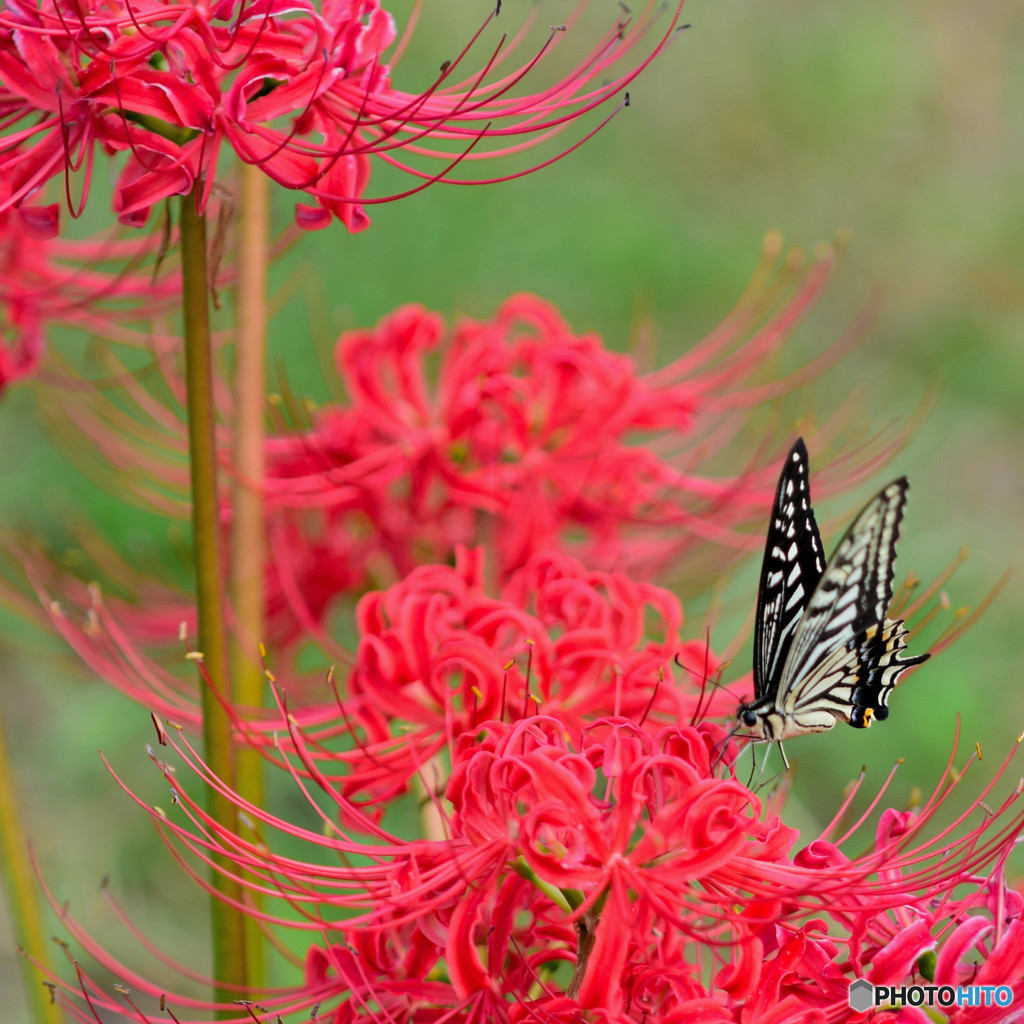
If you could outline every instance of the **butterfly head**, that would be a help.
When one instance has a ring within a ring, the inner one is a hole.
[[[739,706],[736,717],[738,727],[749,731],[746,735],[748,739],[761,740],[770,740],[775,738],[776,726],[782,724],[772,719],[778,720],[779,716],[771,713],[770,709],[760,706],[761,702],[756,701],[749,703],[744,703]]]

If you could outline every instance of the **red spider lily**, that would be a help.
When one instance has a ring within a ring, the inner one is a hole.
[[[374,531],[399,576],[426,558],[440,559],[456,542],[469,543],[484,531],[503,577],[525,563],[534,552],[563,546],[571,534],[585,539],[576,546],[588,563],[653,576],[701,541],[746,550],[753,541],[745,529],[754,513],[760,518],[771,475],[768,466],[751,466],[740,476],[717,477],[695,466],[691,448],[721,426],[721,412],[763,399],[767,393],[751,387],[770,352],[822,291],[831,267],[827,260],[814,265],[783,307],[741,344],[733,325],[686,355],[656,373],[640,374],[630,358],[609,352],[595,335],[576,335],[550,306],[527,294],[506,300],[489,322],[462,321],[447,339],[441,319],[416,305],[400,309],[372,330],[344,335],[337,346],[338,374],[350,400],[346,407],[321,409],[311,430],[270,442],[268,500],[271,507],[312,509],[324,518],[324,535]]]
[[[162,322],[181,306],[181,281],[173,256],[164,261],[164,253],[173,240],[172,232],[125,235],[124,228],[74,240],[60,235],[58,205],[35,207],[25,205],[0,211],[0,336],[8,347],[0,351],[0,388],[37,370],[50,330],[69,326],[110,343],[144,349],[161,357],[181,350],[181,338],[169,332]],[[83,395],[94,391],[90,383],[68,373],[58,358],[47,380],[60,397],[56,404],[65,405],[70,390]],[[131,371],[112,358],[113,375],[137,397],[143,390]],[[232,283],[233,268],[218,265],[213,272],[217,289]],[[295,232],[288,232],[273,243],[276,251],[284,247]],[[147,406],[155,416],[157,403],[150,396]],[[103,389],[111,383],[110,374],[102,382]],[[67,412],[72,413],[78,403],[70,402]]]
[[[930,977],[939,983],[1008,984],[1024,998],[1024,902],[1003,883],[1003,864],[1024,827],[1017,791],[976,825],[967,825],[1010,762],[950,826],[935,826],[965,776],[951,767],[920,812],[884,811],[868,851],[852,858],[843,855],[890,782],[841,838],[831,841],[837,824],[794,855],[796,832],[783,824],[779,801],[768,808],[730,772],[734,751],[721,758],[722,730],[710,723],[651,732],[622,717],[595,722],[574,744],[559,719],[541,716],[512,725],[496,721],[461,737],[451,754],[453,771],[442,802],[446,839],[406,839],[364,817],[322,773],[312,779],[340,816],[341,827],[309,797],[326,830],[305,829],[231,795],[261,837],[256,843],[231,834],[208,817],[167,764],[159,764],[185,817],[148,808],[164,836],[208,864],[213,851],[226,853],[264,902],[253,914],[271,925],[320,935],[307,954],[302,983],[258,996],[267,1020],[290,1013],[295,1019],[380,1022],[596,1020],[780,1024],[860,1020],[847,1004],[847,986],[856,976],[891,985],[925,981],[924,955],[934,954]],[[155,998],[161,990],[111,958],[64,909],[67,930],[108,970]],[[59,983],[70,1006],[78,988],[96,1009],[118,1005],[81,972],[76,981]],[[186,742],[160,731],[191,769],[225,791]],[[953,1024],[1016,1019],[998,1008],[965,1008],[952,1015]],[[272,853],[276,831],[304,844],[308,857]],[[307,770],[313,766],[293,725],[293,744]],[[976,970],[964,964],[968,954],[981,960]],[[836,819],[857,796],[855,786]]]
[[[404,307],[372,330],[343,335],[337,348],[341,382],[352,397],[348,404],[322,407],[307,429],[284,430],[268,441],[267,530],[275,556],[268,569],[268,643],[281,658],[301,639],[317,638],[336,660],[350,657],[329,635],[338,600],[404,576],[421,563],[449,561],[457,545],[486,543],[499,586],[538,551],[570,549],[591,564],[645,579],[670,574],[703,578],[706,564],[719,576],[745,552],[761,546],[764,514],[773,492],[776,468],[761,439],[746,443],[745,471],[715,469],[726,445],[734,448],[750,407],[798,386],[840,355],[856,332],[790,378],[762,383],[777,349],[820,296],[833,265],[826,254],[797,273],[794,260],[780,267],[774,239],[757,274],[761,282],[714,333],[664,369],[642,374],[629,358],[608,352],[595,335],[577,336],[550,306],[531,296],[516,296],[487,321],[462,321],[447,338],[440,318],[418,307]],[[126,372],[124,397],[134,403],[142,425],[125,431],[125,409],[98,392],[53,410],[69,422],[68,438],[84,439],[117,469],[117,486],[133,485],[140,498],[168,514],[187,515],[184,424]],[[176,636],[180,621],[193,622],[188,601],[169,593],[159,596],[127,566],[104,568],[105,554],[96,569],[139,596],[139,609],[116,612],[127,634],[140,642]],[[900,441],[881,438],[833,460],[834,478],[821,477],[825,491],[865,478]],[[159,366],[171,395],[183,396],[183,385],[164,360]],[[816,435],[825,444],[840,430],[841,414]],[[224,422],[233,413],[225,397]],[[762,289],[771,285],[775,306]]]
[[[361,634],[351,689],[383,714],[422,724],[451,740],[493,718],[530,717],[538,712],[554,714],[575,732],[596,714],[619,713],[639,717],[646,708],[653,721],[673,721],[695,715],[700,692],[658,684],[659,673],[670,672],[683,616],[677,600],[662,588],[634,583],[624,576],[589,572],[568,556],[539,556],[510,582],[502,599],[488,598],[481,583],[482,550],[454,570],[438,566],[422,567],[385,592],[367,595],[360,603],[357,618]],[[690,673],[714,672],[718,661],[695,642],[680,651]]]
[[[0,260],[0,307],[2,314],[0,325],[4,345],[0,352],[0,392],[16,380],[31,373],[37,366],[43,351],[47,316],[44,312],[45,301],[36,301],[40,291],[53,293],[57,290],[47,283],[40,289],[20,287],[22,274],[30,267],[29,273],[39,270],[33,256],[52,234],[48,211],[36,211],[25,208],[19,211],[0,214]],[[50,270],[49,263],[43,261],[44,272]]]
[[[711,717],[730,722],[748,677],[729,690],[712,686],[720,664],[708,641],[683,640],[683,613],[678,601],[669,591],[616,574],[588,571],[567,555],[538,555],[494,597],[483,584],[483,551],[459,550],[455,566],[423,566],[387,590],[366,595],[357,607],[358,643],[348,657],[347,681],[325,700],[320,679],[305,678],[286,670],[277,674],[291,701],[289,714],[304,727],[306,756],[368,814],[404,791],[411,776],[435,773],[434,759],[492,719],[511,722],[554,715],[573,736],[582,736],[597,717],[624,716],[653,732],[670,725]],[[33,579],[53,624],[90,667],[117,689],[193,731],[201,724],[191,666],[177,640],[179,671],[146,653],[123,627],[124,604],[110,609],[96,587],[87,588],[85,616],[48,600],[43,578]],[[229,708],[244,739],[270,752],[272,734],[287,728],[281,711],[239,712]],[[932,616],[942,577],[911,605],[902,590],[896,600],[916,631]],[[932,646],[938,651],[974,620],[964,616]],[[359,736],[359,742],[345,753],[336,752],[338,736]]]
[[[159,729],[199,777],[234,800],[256,840],[236,835],[207,816],[166,764],[161,766],[187,819],[149,808],[192,878],[205,887],[213,853],[226,854],[244,885],[262,897],[262,909],[247,908],[269,927],[298,928],[319,939],[307,955],[304,983],[260,997],[269,1012],[310,1016],[313,1005],[330,1006],[335,1020],[536,1020],[552,1018],[768,1021],[847,1019],[845,985],[859,975],[881,982],[910,980],[923,953],[939,948],[941,977],[956,977],[966,950],[979,945],[993,980],[1018,977],[1021,899],[1003,887],[1002,868],[1024,820],[1010,815],[1017,793],[973,828],[966,824],[990,796],[995,781],[948,827],[937,819],[963,775],[949,765],[933,796],[918,813],[885,811],[870,849],[854,858],[845,853],[885,790],[841,836],[840,820],[857,797],[858,783],[823,834],[798,852],[778,799],[768,807],[732,774],[735,751],[719,722],[731,719],[735,698],[700,699],[716,661],[696,644],[682,650],[690,672],[673,679],[671,659],[682,617],[677,601],[666,591],[616,575],[587,571],[563,554],[535,558],[494,598],[485,594],[480,553],[462,552],[456,567],[426,566],[359,606],[360,643],[347,694],[331,706],[291,711],[281,696],[273,718],[236,724],[304,791],[323,828],[308,828],[239,798],[215,778],[187,742]],[[83,631],[68,631],[103,672],[142,673],[146,664],[122,644],[98,599]],[[425,816],[433,838],[412,838],[390,826],[385,813],[411,788],[428,793]],[[67,927],[102,964],[142,993],[159,990],[108,955],[68,916]],[[115,1005],[83,975],[77,984],[98,1008]],[[278,834],[288,838],[289,852],[276,852]]]
[[[538,554],[502,585],[487,588],[481,554],[456,558],[456,567],[420,567],[390,589],[365,598],[357,618],[363,635],[357,650],[335,639],[329,631],[331,602],[341,593],[353,603],[367,577],[390,553],[393,570],[417,551],[440,545],[444,559],[459,551],[457,537],[437,540],[435,517],[392,496],[392,464],[417,447],[415,424],[406,424],[407,446],[397,425],[389,426],[394,442],[374,450],[359,469],[363,481],[351,490],[381,497],[375,506],[364,505],[371,533],[354,538],[340,518],[334,532],[307,540],[301,514],[277,507],[268,520],[275,553],[271,573],[271,646],[296,711],[307,726],[337,720],[337,703],[316,684],[301,683],[287,655],[292,639],[315,640],[351,674],[342,707],[365,729],[367,746],[380,750],[349,780],[354,793],[367,772],[369,791],[393,793],[392,760],[406,771],[408,753],[390,743],[387,720],[401,716],[417,724],[409,743],[421,765],[459,732],[494,717],[511,718],[540,712],[556,714],[577,728],[601,714],[638,716],[647,707],[653,727],[692,717],[701,702],[695,690],[673,685],[672,657],[679,649],[690,680],[705,681],[716,673],[718,661],[700,641],[678,647],[682,612],[672,595],[623,575],[589,572],[559,553]],[[98,673],[133,698],[193,729],[199,722],[193,671],[182,661],[179,628],[194,632],[192,608],[91,544],[86,536],[82,546],[135,602],[100,598],[98,589],[67,582],[41,559],[28,559],[29,577],[60,632]],[[769,502],[776,472],[768,466],[723,485],[690,472],[686,484],[698,495],[726,487],[706,512],[710,520],[750,519],[758,492]],[[897,595],[893,607],[917,629],[939,610],[935,600],[948,572],[909,605],[910,589]],[[289,438],[273,449],[309,459],[300,481],[311,486],[317,482],[308,445]],[[334,423],[347,418],[378,429],[385,412],[363,412],[360,398],[351,412],[332,414]],[[406,397],[419,389],[420,362],[411,360],[396,375]],[[515,524],[514,502],[504,517],[482,532],[499,546],[505,523]],[[703,710],[704,715],[733,711],[736,699],[718,693]],[[699,561],[705,537],[692,535],[674,542]],[[559,325],[549,307],[520,298],[535,318]],[[633,551],[630,530],[639,525],[622,515],[623,549]],[[663,634],[644,646],[652,615],[660,617]],[[251,727],[259,733],[279,728],[273,713]],[[437,323],[418,308],[404,315],[412,323]],[[100,443],[115,434],[92,425],[85,433]],[[419,463],[434,466],[446,446],[431,443],[434,454]],[[473,325],[471,333],[502,337],[491,325]],[[458,496],[471,492],[456,476],[449,489]],[[385,406],[395,413],[415,407],[408,399]],[[394,542],[393,521],[403,522],[403,545]],[[172,437],[174,420],[169,414],[159,425]],[[355,462],[339,461],[338,473],[354,472]],[[542,375],[525,379],[544,395]],[[761,539],[736,530],[735,543]],[[584,388],[586,376],[572,377],[586,395],[600,392]],[[649,467],[652,455],[638,452],[638,464]],[[633,458],[630,446],[621,441],[622,459]],[[172,669],[166,659],[168,645],[177,655]],[[608,359],[626,376],[620,356]],[[684,533],[685,518],[675,520],[676,532]],[[666,464],[662,476],[679,475]],[[51,603],[56,588],[62,603]]]
[[[36,370],[44,350],[47,333],[55,325],[71,325],[129,345],[159,341],[152,330],[142,333],[143,322],[174,302],[181,287],[172,277],[156,280],[140,266],[152,259],[156,238],[124,240],[109,237],[77,242],[58,238],[57,207],[23,207],[0,212],[0,335],[5,345],[0,351],[0,389]],[[136,330],[129,326],[135,320]]]
[[[525,29],[509,44],[504,35],[476,70],[467,66],[501,3],[461,52],[455,53],[424,91],[411,95],[392,86],[394,21],[377,0],[241,0],[210,6],[161,0],[66,3],[48,0],[39,5],[9,4],[0,19],[0,109],[7,132],[0,142],[0,166],[10,189],[6,204],[22,204],[52,178],[64,175],[69,209],[77,216],[88,192],[96,150],[128,154],[115,190],[114,206],[122,223],[141,224],[161,199],[188,193],[200,181],[208,197],[220,149],[226,147],[285,187],[305,192],[317,205],[296,207],[300,226],[322,227],[335,215],[353,232],[369,225],[363,205],[398,197],[364,198],[373,156],[420,179],[401,195],[408,195],[435,181],[459,182],[455,169],[465,158],[484,155],[480,142],[491,141],[493,155],[511,155],[545,140],[621,92],[672,36],[679,15],[678,7],[647,55],[625,71],[615,72],[650,30],[656,7],[651,3],[635,18],[621,13],[598,43],[563,78],[526,95],[521,86],[578,21],[584,4],[516,68],[510,63],[527,33]],[[407,157],[440,160],[437,172],[408,165]],[[83,197],[72,199],[70,174],[81,171]]]
[[[282,677],[282,686],[299,698],[292,712],[308,733],[313,760],[320,760],[320,747],[357,728],[365,739],[344,758],[349,764],[343,786],[347,797],[378,802],[402,791],[412,774],[460,736],[497,717],[511,722],[543,712],[558,714],[566,727],[578,731],[603,714],[623,714],[646,721],[653,729],[711,711],[725,717],[734,709],[735,698],[721,691],[705,696],[706,680],[717,671],[718,661],[704,641],[681,641],[682,611],[676,598],[665,590],[618,575],[588,572],[567,556],[539,557],[512,580],[501,597],[488,596],[482,581],[483,551],[459,552],[456,568],[426,565],[386,591],[363,597],[356,616],[360,634],[344,696],[323,702],[307,681]],[[84,621],[48,601],[52,622],[88,665],[112,685],[192,730],[201,722],[193,685],[137,649],[94,586]],[[286,727],[279,713],[266,712],[254,722],[239,725],[252,743],[266,747],[272,734]],[[403,737],[396,743],[388,725],[401,720]],[[330,771],[336,772],[339,762],[329,756]]]

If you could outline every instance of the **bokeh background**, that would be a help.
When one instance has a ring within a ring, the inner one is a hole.
[[[929,580],[966,544],[972,557],[947,588],[953,606],[978,604],[1007,567],[1017,572],[978,626],[895,694],[891,719],[866,734],[845,728],[791,743],[793,818],[809,826],[826,817],[863,764],[876,785],[898,757],[906,760],[892,792],[897,805],[937,779],[952,743],[958,713],[968,746],[979,740],[986,755],[977,786],[1024,730],[1022,533],[1024,517],[1024,7],[1009,0],[830,3],[688,0],[684,19],[693,23],[631,90],[632,104],[580,152],[535,176],[488,188],[435,187],[409,200],[372,209],[373,227],[354,238],[338,227],[308,237],[277,272],[278,279],[305,282],[273,325],[273,350],[296,390],[322,399],[328,392],[309,338],[325,342],[344,327],[372,324],[398,304],[417,300],[448,315],[489,315],[504,296],[525,289],[553,301],[577,331],[598,331],[613,348],[624,349],[637,318],[651,316],[658,325],[658,359],[665,360],[699,340],[728,310],[742,291],[769,229],[808,249],[845,231],[851,239],[830,297],[790,346],[782,368],[795,368],[838,336],[875,288],[884,294],[882,313],[854,354],[786,406],[786,416],[823,419],[837,402],[859,386],[865,419],[876,427],[909,415],[934,388],[933,408],[893,466],[859,493],[821,504],[823,519],[846,517],[891,476],[907,473],[913,486],[899,564]],[[153,738],[147,714],[77,668],[70,657],[7,621],[0,642],[0,693],[28,825],[55,891],[102,936],[110,920],[95,894],[101,876],[112,875],[120,897],[155,941],[179,952],[201,945],[208,912],[99,762],[98,747],[153,800],[159,798],[143,746]],[[139,561],[167,542],[167,526],[102,494],[60,453],[41,425],[32,387],[18,387],[0,402],[0,510],[7,528],[26,526],[63,544],[69,515],[87,515]],[[435,0],[395,81],[415,91],[480,21],[483,0]],[[757,556],[733,580],[725,601],[725,623],[741,623],[754,601]],[[0,990],[5,1019],[22,1024],[10,940],[0,926]],[[612,0],[594,0],[589,14],[603,26],[617,7]],[[523,16],[524,0],[504,0],[509,29]],[[556,24],[565,13],[554,3],[541,19]],[[292,199],[280,196],[279,219],[289,218]],[[733,671],[749,668],[749,643]],[[399,184],[378,173],[375,189]]]

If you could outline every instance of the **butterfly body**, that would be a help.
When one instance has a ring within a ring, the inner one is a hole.
[[[888,698],[903,671],[926,660],[929,654],[903,658],[908,633],[902,621],[885,616],[892,597],[895,554],[908,486],[905,477],[892,482],[870,501],[852,523],[826,566],[810,499],[808,457],[803,441],[795,442],[780,475],[766,546],[759,590],[754,651],[754,700],[739,706],[737,717],[752,739],[776,741],[833,728],[839,719],[861,729],[888,716]]]

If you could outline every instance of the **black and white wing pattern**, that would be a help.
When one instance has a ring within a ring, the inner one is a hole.
[[[753,666],[755,697],[761,699],[775,689],[792,640],[805,608],[825,569],[824,553],[810,498],[808,453],[802,438],[796,441],[788,455],[779,478],[761,571],[755,627]]]
[[[826,568],[821,561],[821,545],[810,504],[806,450],[801,439],[795,444],[782,471],[767,542],[759,595],[754,657],[755,699],[739,708],[738,717],[756,739],[778,740],[832,728],[840,718],[859,728],[888,716],[887,700],[903,671],[928,659],[928,654],[904,659],[907,631],[902,621],[885,618],[892,596],[895,554],[909,484],[904,477],[892,482],[869,502],[847,530]]]

